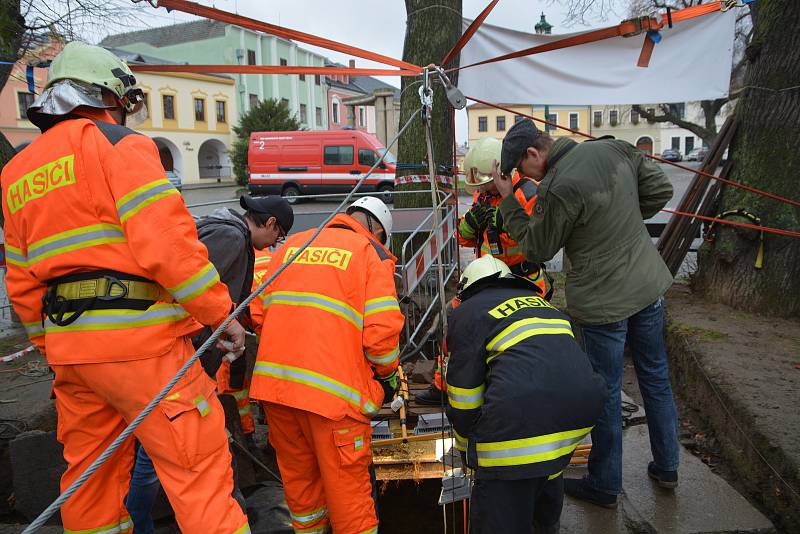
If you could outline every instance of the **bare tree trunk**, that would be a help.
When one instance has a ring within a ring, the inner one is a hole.
[[[797,30],[800,25],[800,4],[795,0],[760,0],[754,38],[747,51],[749,60],[743,93],[739,100],[736,113],[740,124],[732,149],[734,164],[733,180],[788,198],[798,199],[800,166],[800,91],[796,87],[800,78],[800,41]],[[738,308],[773,315],[800,316],[800,239],[766,234],[763,269],[755,269],[759,241],[756,231],[721,228],[715,241],[702,246],[698,255],[698,271],[694,280],[695,289],[714,299]],[[723,190],[720,211],[743,208],[761,218],[763,225],[796,231],[800,230],[800,208],[735,188],[727,187]]]
[[[24,20],[21,15],[20,6],[20,0],[0,0],[0,60],[11,64],[0,64],[0,92],[4,88],[14,67],[13,63],[17,61],[19,52],[21,48],[24,25]],[[15,150],[4,134],[0,133],[0,169],[15,155]],[[0,225],[4,224],[1,210],[0,212]]]
[[[452,48],[461,34],[462,0],[405,0],[407,15],[407,28],[404,45],[403,60],[419,65],[438,64]],[[434,91],[432,126],[434,157],[436,164],[450,165],[453,160],[453,109],[448,102],[443,87],[436,83]],[[418,119],[399,140],[398,161],[404,163],[422,164],[419,169],[399,170],[396,175],[427,174],[427,154],[423,124]],[[401,127],[414,114],[420,113],[421,105],[418,91],[419,79],[405,77],[402,81],[402,92],[400,118]],[[394,204],[398,207],[430,206],[430,195],[417,194],[413,195],[398,195]],[[428,184],[408,184],[396,188],[401,191],[430,189]],[[454,85],[457,80],[457,71],[449,75]],[[452,64],[458,65],[457,57]]]

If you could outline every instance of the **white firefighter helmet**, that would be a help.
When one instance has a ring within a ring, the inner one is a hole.
[[[468,193],[473,193],[477,191],[480,186],[493,181],[492,170],[493,161],[497,161],[499,167],[502,149],[502,143],[500,140],[490,137],[479,139],[467,153],[464,160],[465,184],[465,188]]]
[[[508,266],[500,260],[490,255],[484,255],[470,263],[464,270],[461,276],[458,286],[459,293],[467,289],[479,281],[491,278],[498,278],[506,276],[511,276],[512,274]]]
[[[385,238],[382,244],[386,245],[389,243],[392,230],[393,222],[392,216],[389,209],[385,203],[377,197],[366,196],[359,199],[353,203],[347,208],[346,213],[351,214],[355,211],[364,211],[373,216],[382,226],[385,232]]]

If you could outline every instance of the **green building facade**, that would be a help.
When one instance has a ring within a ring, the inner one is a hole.
[[[173,62],[193,64],[324,66],[325,57],[299,47],[292,41],[215,21],[202,20],[109,36],[99,44],[132,52],[163,58]],[[259,101],[273,98],[286,101],[289,107],[305,127],[312,130],[324,130],[328,128],[327,91],[324,77],[309,75],[282,75],[232,74],[236,81],[237,105],[240,114],[246,113]]]

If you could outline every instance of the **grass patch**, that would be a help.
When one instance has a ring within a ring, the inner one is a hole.
[[[673,321],[668,327],[671,332],[681,335],[696,338],[702,341],[710,342],[723,340],[728,338],[728,334],[711,329],[695,326]]]

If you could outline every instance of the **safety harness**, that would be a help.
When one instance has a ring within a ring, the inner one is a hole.
[[[63,276],[48,281],[47,289],[43,298],[42,324],[44,324],[45,317],[58,326],[67,326],[75,321],[87,310],[113,309],[145,310],[157,302],[174,302],[173,296],[159,284],[145,278],[109,270],[101,270]]]
[[[715,219],[723,220],[732,216],[739,216],[750,220],[755,226],[761,226],[761,219],[753,213],[749,212],[742,208],[738,209],[725,211],[717,215]],[[759,232],[759,247],[756,258],[754,268],[759,269],[763,268],[764,246],[764,229]],[[707,227],[702,238],[706,241],[710,243],[714,241],[716,237],[716,221],[712,221]]]

